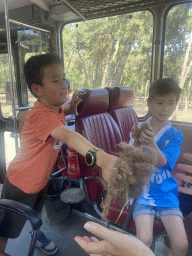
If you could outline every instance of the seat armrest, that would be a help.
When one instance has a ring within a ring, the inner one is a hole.
[[[30,221],[32,226],[34,230],[38,230],[41,226],[42,225],[42,221],[40,216],[35,210],[30,207],[19,202],[7,199],[1,199],[0,202],[0,209],[4,209],[4,210],[16,213],[25,217]]]

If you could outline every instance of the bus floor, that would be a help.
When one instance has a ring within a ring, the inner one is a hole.
[[[59,251],[54,255],[59,256],[83,256],[87,255],[78,245],[74,240],[74,236],[78,235],[82,236],[86,235],[90,236],[90,233],[86,232],[83,227],[86,221],[90,220],[97,221],[96,218],[89,214],[85,214],[77,210],[73,209],[70,217],[61,223],[55,224],[50,223],[47,217],[46,213],[45,208],[43,208],[42,215],[43,224],[41,229],[47,237],[52,239],[59,247]],[[31,224],[27,221],[19,237],[15,239],[9,239],[6,250],[6,252],[12,256],[26,256],[28,253],[29,245],[31,237],[30,233],[31,229]],[[168,252],[167,250],[161,241],[162,240],[157,238],[155,248],[155,256],[167,256]],[[34,256],[44,256],[46,255],[37,248],[35,248]],[[192,244],[190,244],[187,256],[192,256]]]

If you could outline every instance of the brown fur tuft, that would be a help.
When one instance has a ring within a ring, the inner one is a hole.
[[[119,199],[126,202],[129,197],[132,198],[139,197],[141,194],[143,189],[143,185],[148,185],[151,173],[154,172],[155,168],[154,165],[156,162],[155,156],[152,149],[146,146],[135,147],[128,144],[124,142],[119,144],[120,149],[119,156],[113,174],[108,184],[101,178],[104,188],[107,192],[104,202],[103,210],[102,215],[102,219],[106,219],[109,209],[111,203],[117,199]],[[129,171],[132,171],[132,175],[125,173]]]

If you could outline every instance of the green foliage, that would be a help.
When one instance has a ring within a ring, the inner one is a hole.
[[[84,87],[93,88],[97,88],[109,86],[124,86],[133,88],[136,95],[144,95],[145,90],[143,89],[148,81],[150,81],[153,32],[153,15],[148,11],[135,12],[135,13],[116,16],[72,24],[65,26],[63,33],[65,69],[68,79],[73,80],[73,89],[78,89]],[[166,24],[166,29],[164,57],[164,77],[172,77],[179,82],[181,72],[188,45],[189,37],[192,30],[191,23],[192,19],[191,4],[181,4],[173,7],[168,14]],[[188,85],[191,75],[191,70],[187,77],[185,85]],[[187,67],[192,59],[191,50],[190,52]],[[184,86],[184,93],[188,89]]]
[[[151,59],[153,28],[153,21],[152,14],[147,11],[143,12],[138,12],[131,15],[128,14],[83,22],[76,24],[70,24],[66,26],[63,31],[63,45],[65,69],[66,76],[72,83],[72,89],[79,89],[83,87],[92,88],[97,88],[109,86],[113,84],[120,86],[128,86],[134,89],[138,86],[140,87],[143,85],[138,80],[138,75],[140,80],[145,81],[150,79],[150,74],[149,70],[151,65]]]
[[[177,5],[170,10],[167,17],[166,29],[165,42],[164,65],[163,64],[164,70],[164,74],[163,72],[164,77],[171,77],[175,79],[179,84],[183,64],[185,57],[190,35],[192,32],[192,17],[191,4],[183,4]],[[187,67],[189,65],[192,59],[192,55],[190,50]],[[192,76],[190,71],[185,84],[187,85]]]
[[[0,76],[0,89],[1,91],[5,91],[5,85],[6,81],[9,81],[9,69],[8,54],[1,54],[0,57],[0,71],[1,69]]]

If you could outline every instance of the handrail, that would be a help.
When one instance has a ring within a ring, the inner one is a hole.
[[[24,22],[20,22],[13,19],[9,19],[9,23],[10,22],[14,23],[18,25],[22,25],[26,27],[28,27],[32,29],[39,30],[47,33],[51,33],[51,31],[44,29],[38,27],[23,23]],[[5,1],[7,0],[3,0]]]
[[[16,108],[16,111],[23,111],[28,110],[33,108],[33,106],[30,106],[26,107],[20,107]]]

